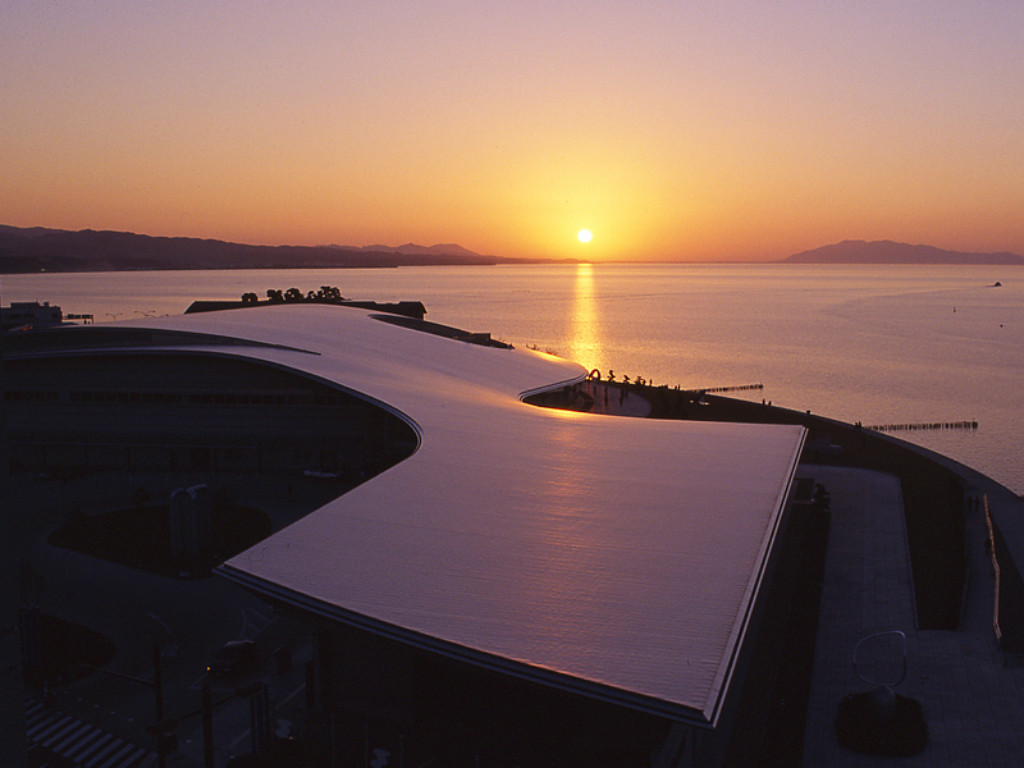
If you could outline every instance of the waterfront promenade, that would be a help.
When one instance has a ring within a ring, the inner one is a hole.
[[[1024,741],[1024,665],[999,650],[992,628],[994,584],[992,566],[985,545],[987,530],[981,509],[968,509],[966,545],[968,581],[960,626],[955,630],[918,630],[916,626],[900,484],[894,476],[861,469],[804,465],[799,474],[824,485],[831,495],[831,522],[804,747],[804,767],[832,766],[853,768],[896,764],[910,768],[921,766],[1015,766],[1021,764]],[[926,750],[913,757],[889,758],[859,754],[840,747],[833,724],[843,696],[872,689],[858,677],[852,662],[855,643],[863,637],[889,629],[906,632],[907,675],[895,692],[921,702],[929,731]],[[984,483],[970,490],[985,493]]]

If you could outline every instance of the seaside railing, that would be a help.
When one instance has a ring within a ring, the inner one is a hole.
[[[978,422],[974,420],[963,420],[959,421],[937,422],[894,423],[892,424],[870,425],[863,428],[881,432],[908,431],[935,430],[974,430],[978,429]]]
[[[987,548],[990,554],[994,578],[993,628],[997,642],[1002,643],[1003,635],[1000,620],[1000,601],[1001,569],[996,544],[996,538],[993,524],[989,508],[987,493],[981,497],[988,537],[987,542]]]

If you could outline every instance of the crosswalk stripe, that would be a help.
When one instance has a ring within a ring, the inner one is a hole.
[[[26,698],[26,735],[33,745],[72,761],[85,768],[137,768],[144,763],[153,764],[156,755],[153,751],[121,739],[97,727],[55,710],[51,710],[35,700]]]
[[[69,716],[65,716],[57,720],[44,723],[37,729],[35,733],[29,732],[28,735],[32,741],[39,742],[46,738],[54,732],[68,726],[74,720]]]
[[[131,752],[137,750],[141,750],[140,748],[128,743],[123,750],[116,753],[108,762],[96,765],[95,768],[112,768]],[[92,768],[92,766],[87,763],[88,768]]]
[[[97,742],[102,741],[106,734],[101,730],[97,728],[93,728],[91,732],[68,747],[68,748],[63,754],[70,759],[77,760],[83,755],[93,751]]]
[[[69,734],[73,734],[88,730],[89,726],[74,719],[70,724],[54,733],[40,742],[44,746],[54,751],[60,751],[54,747],[59,743],[63,744]]]
[[[75,718],[66,716],[61,718],[48,728],[41,729],[39,735],[32,739],[37,742],[44,743],[66,731],[70,728],[75,728],[75,723],[79,722]]]
[[[43,744],[59,754],[65,754],[65,749],[70,745],[79,743],[85,737],[92,734],[96,729],[89,725],[84,723],[80,723],[79,727],[71,729],[61,741],[54,741],[51,745]]]
[[[30,705],[26,707],[26,724],[27,728],[31,728],[37,723],[48,718],[50,714],[42,705],[37,702],[33,701]]]
[[[83,764],[90,767],[96,764],[100,761],[105,760],[122,748],[123,742],[119,739],[115,739],[96,754],[83,761]]]
[[[101,738],[93,741],[85,749],[78,753],[68,756],[75,760],[82,761],[91,757],[98,752],[117,740],[112,734],[102,733]]]
[[[82,763],[89,768],[109,760],[124,751],[126,743],[119,738],[105,749]]]

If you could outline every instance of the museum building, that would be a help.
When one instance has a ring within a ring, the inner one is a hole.
[[[218,573],[316,625],[318,638],[310,701],[343,724],[370,722],[397,730],[422,755],[502,754],[512,764],[721,765],[752,726],[742,713],[772,671],[759,668],[757,651],[791,517],[794,476],[806,436],[803,427],[626,418],[537,407],[523,401],[532,395],[585,381],[584,367],[542,353],[490,342],[487,336],[438,333],[436,325],[357,308],[309,304],[285,304],[9,334],[4,343],[3,373],[11,479],[43,472],[201,470],[208,473],[277,474],[312,472],[354,478],[348,491],[224,563]]]

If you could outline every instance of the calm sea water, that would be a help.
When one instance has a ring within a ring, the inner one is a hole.
[[[67,312],[92,312],[98,321],[181,313],[193,299],[238,298],[243,292],[336,285],[350,299],[423,300],[431,320],[491,334],[518,345],[534,345],[600,370],[688,388],[765,384],[747,397],[864,424],[978,420],[977,431],[902,432],[900,436],[973,466],[1020,493],[1024,493],[1024,464],[1021,380],[1024,373],[1024,267],[843,266],[769,265],[553,265],[336,270],[174,272],[143,272],[1,276],[2,302],[40,300],[58,304]]]

